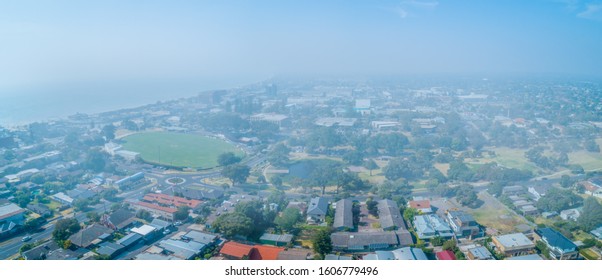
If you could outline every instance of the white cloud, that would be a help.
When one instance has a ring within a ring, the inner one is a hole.
[[[595,20],[602,20],[602,4],[587,4],[584,11],[581,12],[577,14],[578,17],[586,19]]]
[[[410,17],[413,17],[422,12],[435,9],[440,3],[436,1],[425,1],[411,0],[407,0],[399,3],[396,7],[392,9],[393,12],[403,19]]]

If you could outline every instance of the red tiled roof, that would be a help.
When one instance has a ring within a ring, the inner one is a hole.
[[[430,208],[430,201],[428,200],[418,200],[414,201],[410,201],[409,203],[411,208],[419,209]]]
[[[150,194],[146,194],[143,199],[146,201],[155,202],[168,205],[172,205],[177,207],[182,206],[188,206],[194,208],[203,202],[199,200],[188,199],[169,195],[163,194],[158,194],[152,193]]]
[[[436,255],[437,260],[456,260],[456,258],[453,252],[448,250],[445,251],[437,252]]]
[[[280,247],[268,246],[260,245],[256,245],[252,247],[255,250],[253,250],[249,259],[254,260],[277,260],[278,256],[280,252],[284,251],[285,248]]]
[[[157,210],[162,211],[169,213],[174,213],[178,210],[174,208],[165,207],[150,203],[139,201],[133,203],[145,207]]]
[[[247,256],[251,257],[250,256],[253,249],[253,246],[248,245],[235,242],[231,241],[225,243],[220,251],[220,255],[221,254],[241,259]]]

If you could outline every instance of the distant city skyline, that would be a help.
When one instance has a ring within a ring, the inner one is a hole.
[[[450,74],[582,75],[600,77],[602,70],[602,1],[556,0],[520,1],[439,1],[429,0],[389,1],[338,1],[180,1],[176,3],[163,1],[112,1],[90,2],[66,1],[20,1],[0,3],[0,35],[3,39],[0,45],[0,96],[9,96],[16,92],[75,84],[148,83],[167,88],[180,82],[218,80],[222,84],[242,84],[275,76],[364,75]]]

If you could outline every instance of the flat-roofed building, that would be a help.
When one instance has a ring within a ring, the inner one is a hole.
[[[435,237],[450,238],[454,236],[454,232],[450,226],[442,219],[438,216],[434,214],[428,215],[422,215],[414,217],[414,227],[419,239],[430,239]]]
[[[535,243],[528,238],[525,234],[521,233],[512,233],[514,234],[509,234],[497,236],[493,236],[492,241],[496,247],[499,252],[509,257],[514,256],[524,255],[532,253],[535,247]]]

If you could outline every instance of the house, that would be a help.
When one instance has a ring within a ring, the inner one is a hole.
[[[383,230],[388,230],[407,229],[405,223],[398,207],[397,203],[391,200],[386,199],[378,202],[379,221]]]
[[[156,238],[160,232],[155,227],[148,225],[141,225],[143,226],[132,228],[131,231],[132,233],[136,233],[140,235],[141,235],[144,240],[144,241],[148,242]]]
[[[596,177],[584,182],[583,185],[585,189],[585,193],[594,196],[601,198],[602,198],[602,177]]]
[[[424,214],[428,214],[433,213],[433,211],[431,207],[430,202],[429,200],[413,200],[408,202],[408,207],[413,208],[420,211],[420,213]]]
[[[578,246],[566,237],[557,231],[551,228],[540,228],[535,230],[535,232],[540,239],[540,240],[544,242],[549,250],[549,254],[552,258],[560,260],[566,260],[577,259],[579,255]]]
[[[375,251],[374,253],[365,255],[362,260],[428,260],[425,254],[421,249],[417,248],[407,247],[403,247],[405,248],[400,248],[395,250],[389,251]]]
[[[124,246],[126,249],[140,243],[143,239],[143,238],[140,234],[134,233],[129,233],[129,234],[118,240],[116,243]]]
[[[212,234],[193,230],[190,230],[190,231],[180,237],[181,239],[186,240],[191,240],[196,242],[205,244],[208,246],[215,244],[219,239],[217,235]]]
[[[328,201],[326,198],[320,197],[314,197],[316,198],[312,198],[309,204],[307,211],[307,220],[313,223],[319,224],[320,223],[324,222],[326,216],[328,212]]]
[[[559,215],[558,212],[554,211],[550,211],[552,212],[543,212],[542,215],[543,218],[547,219],[555,217]]]
[[[494,260],[494,258],[490,251],[487,248],[480,246],[479,247],[471,248],[467,251],[466,255],[469,260]]]
[[[22,257],[26,260],[77,260],[90,251],[81,248],[76,250],[64,249],[59,247],[55,241],[51,240],[29,250],[22,253]]]
[[[52,210],[45,205],[43,204],[37,203],[33,204],[31,203],[27,205],[27,209],[39,215],[44,217],[47,216],[51,216],[52,214]]]
[[[205,186],[197,185],[191,185],[189,186],[174,186],[166,190],[164,194],[174,195],[175,193],[179,193],[184,197],[189,199],[198,200],[212,200],[221,198],[224,194],[223,190],[218,189]]]
[[[74,201],[74,199],[62,192],[60,192],[50,196],[51,199],[60,203],[64,205],[66,205],[70,206]]]
[[[0,205],[0,237],[8,236],[16,232],[20,226],[24,225],[25,221],[25,214],[26,210],[13,203],[5,203]]]
[[[151,193],[147,194],[143,197],[143,201],[155,204],[162,206],[176,208],[184,206],[190,207],[192,209],[196,208],[203,202],[199,200],[189,199],[180,197],[163,194]]]
[[[448,211],[446,217],[450,225],[457,237],[464,237],[470,239],[482,237],[484,236],[484,232],[476,221],[473,216],[463,211]]]
[[[507,186],[502,189],[502,194],[507,196],[514,195],[521,195],[525,193],[525,189],[523,186],[515,185],[513,186]]]
[[[536,202],[537,201],[542,197],[545,196],[550,189],[553,189],[553,187],[549,185],[535,185],[537,186],[532,186],[528,188],[528,191]]]
[[[452,251],[448,250],[443,250],[445,251],[437,252],[436,255],[437,260],[456,260],[455,254]]]
[[[151,221],[150,225],[157,229],[160,232],[162,232],[169,228],[171,225],[172,227],[172,223],[156,218]]]
[[[279,254],[285,250],[285,248],[279,247],[270,246],[262,245],[254,245],[249,258],[251,260],[277,260]]]
[[[110,228],[114,230],[121,230],[131,225],[135,220],[135,214],[127,209],[121,208],[109,215],[104,215],[102,219],[101,218],[101,223]]]
[[[333,225],[334,229],[341,231],[350,230],[354,228],[353,217],[353,202],[348,199],[342,199],[336,202],[335,214]]]
[[[123,252],[123,251],[125,247],[122,245],[116,243],[110,242],[104,242],[99,245],[99,246],[96,251],[99,255],[105,255],[112,259],[116,257]]]
[[[293,237],[293,235],[289,234],[272,234],[264,233],[260,238],[260,243],[263,244],[271,245],[276,246],[287,246],[291,244]]]
[[[159,242],[157,246],[163,249],[173,256],[185,260],[190,260],[198,255],[205,249],[207,245],[205,244],[190,240],[188,241],[171,239],[167,239]]]
[[[139,187],[147,183],[147,180],[145,180],[145,175],[143,172],[139,172],[135,174],[121,179],[117,181],[113,184],[121,190],[125,190],[134,188]]]
[[[144,210],[150,212],[153,216],[157,217],[161,217],[170,221],[174,221],[174,215],[177,210],[176,208],[166,207],[151,203],[140,201],[130,200],[128,202],[131,208],[137,211]]]
[[[577,220],[580,216],[582,208],[580,207],[578,208],[576,208],[564,210],[560,212],[559,216],[564,220],[570,220],[577,221]]]
[[[512,256],[517,256],[524,255],[532,253],[535,247],[535,243],[528,238],[522,233],[514,233],[512,234],[503,235],[499,236],[494,236],[492,239],[493,244],[494,244],[499,252],[509,257]]]
[[[306,260],[311,259],[312,254],[314,253],[310,250],[306,249],[299,249],[295,248],[293,249],[289,249],[282,251],[278,254],[277,260]]]
[[[240,243],[232,241],[228,241],[230,242],[226,242],[220,250],[220,255],[230,260],[236,260],[249,259],[253,248],[253,246]]]
[[[331,234],[331,238],[333,249],[341,251],[369,251],[400,246],[407,246],[413,244],[412,235],[406,230],[400,230],[398,231],[372,232],[338,232]]]
[[[414,217],[414,227],[419,239],[430,239],[435,237],[450,238],[454,236],[454,232],[451,228],[445,221],[435,214],[430,214],[428,215],[422,215]]]
[[[338,255],[333,254],[329,254],[325,256],[325,260],[352,260],[352,257],[348,256]]]
[[[250,122],[266,122],[277,125],[279,127],[281,127],[289,125],[290,123],[288,116],[280,114],[268,113],[259,113],[261,114],[257,114],[250,116]]]
[[[530,254],[529,255],[517,256],[508,258],[505,260],[544,260],[540,255],[536,254]]]
[[[99,224],[93,224],[70,236],[69,239],[73,245],[83,248],[91,247],[90,246],[99,244],[105,239],[109,237],[113,232],[113,230],[109,228]]]
[[[535,206],[531,205],[525,205],[521,207],[520,210],[524,216],[534,216],[539,214],[539,211]]]

